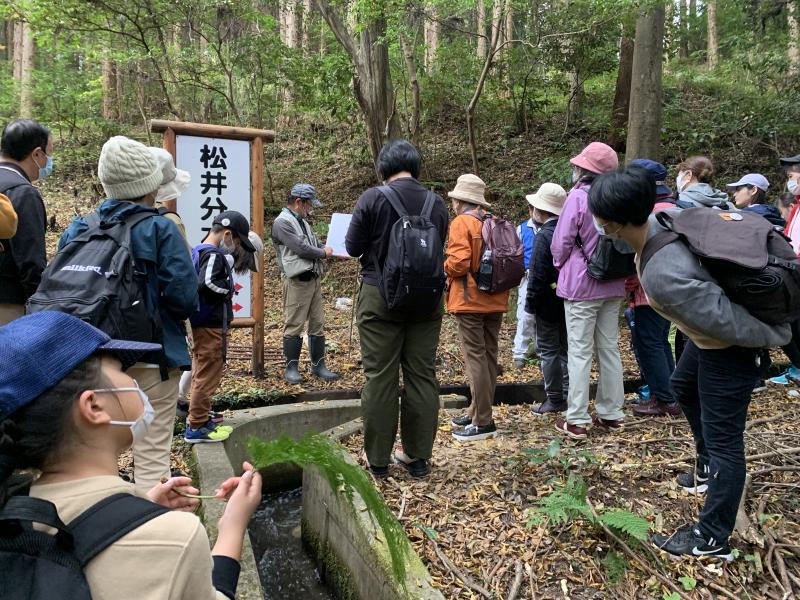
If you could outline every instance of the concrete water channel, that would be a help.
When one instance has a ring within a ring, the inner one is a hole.
[[[394,581],[387,547],[380,531],[359,497],[355,494],[355,506],[351,506],[337,490],[333,490],[321,472],[313,467],[303,470],[293,465],[272,465],[263,471],[264,500],[250,524],[250,538],[245,540],[237,598],[244,600],[321,600],[329,598],[360,600],[396,600],[405,598],[443,600],[442,594],[432,587],[430,575],[417,554],[412,552],[408,561],[405,587]],[[305,395],[306,401],[238,410],[226,421],[234,428],[231,436],[222,444],[198,444],[193,447],[201,494],[212,494],[220,482],[240,471],[242,462],[248,459],[247,442],[253,436],[269,442],[283,435],[298,439],[310,432],[324,432],[339,441],[361,429],[359,399],[338,399],[347,392],[335,391]],[[544,399],[542,385],[533,383],[497,386],[497,401],[510,404],[532,403]],[[225,505],[216,501],[204,501],[202,515],[212,542],[216,539],[216,525]],[[443,408],[466,407],[468,399],[455,395],[465,388],[442,389],[450,394],[441,398]],[[626,392],[636,390],[638,381],[625,381]]]

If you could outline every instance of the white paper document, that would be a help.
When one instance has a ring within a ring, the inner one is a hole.
[[[326,245],[331,247],[333,251],[333,256],[342,257],[350,257],[345,248],[345,238],[352,218],[352,214],[332,213],[331,222],[329,226]]]

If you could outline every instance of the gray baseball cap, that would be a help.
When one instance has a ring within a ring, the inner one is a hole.
[[[308,200],[312,202],[312,206],[316,208],[322,207],[325,205],[318,199],[316,190],[313,185],[304,183],[298,183],[293,186],[290,193],[292,198],[300,198],[304,200]]]
[[[743,176],[739,181],[725,185],[729,188],[736,188],[742,186],[754,186],[766,192],[768,190],[769,184],[767,178],[760,174],[756,173],[750,173]]]

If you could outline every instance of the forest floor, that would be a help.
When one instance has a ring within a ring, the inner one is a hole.
[[[528,528],[526,512],[562,486],[571,476],[584,478],[595,510],[618,507],[648,519],[652,531],[669,532],[695,518],[703,499],[687,495],[673,483],[676,471],[692,462],[689,430],[682,419],[629,419],[625,430],[616,434],[594,431],[587,442],[551,441],[558,438],[550,417],[534,417],[527,406],[495,408],[500,434],[496,439],[463,447],[453,440],[448,420],[443,413],[435,447],[432,476],[417,482],[395,467],[391,479],[377,484],[406,527],[410,537],[446,598],[512,597],[549,598],[677,598],[681,597],[712,598],[786,598],[792,588],[800,593],[800,452],[800,415],[785,389],[772,388],[754,398],[746,440],[752,481],[745,506],[751,527],[744,536],[736,534],[733,540],[740,559],[728,566],[706,561],[673,562],[631,543],[631,551],[639,562],[627,559],[625,549],[583,517],[564,523],[547,522]],[[358,337],[351,308],[336,310],[337,298],[357,299],[357,261],[334,260],[323,281],[329,368],[342,373],[342,380],[328,385],[310,377],[306,351],[301,363],[307,386],[290,386],[282,380],[282,298],[274,251],[268,242],[265,255],[266,378],[258,381],[249,374],[250,332],[234,331],[231,356],[218,398],[227,409],[241,401],[263,405],[275,398],[311,390],[360,389],[363,384]],[[312,141],[299,136],[275,151],[269,163],[272,190],[268,212],[276,213],[286,189],[311,173],[327,206],[317,219],[324,223],[331,211],[349,212],[361,191],[375,183],[370,168],[349,166],[347,152],[354,145],[342,137],[343,152],[334,160],[318,157]],[[503,178],[504,190],[489,183],[503,212],[520,218],[526,212],[523,194],[533,192],[544,176],[529,169],[529,154],[547,154],[548,144],[532,145],[520,138],[485,153],[487,181]],[[48,255],[52,257],[57,240],[74,215],[86,213],[97,205],[101,193],[89,163],[76,176],[48,179],[43,190],[52,221],[48,236]],[[453,135],[426,144],[428,163],[421,178],[442,192],[444,184],[469,170],[466,146],[453,144]],[[441,384],[466,384],[454,319],[445,315],[436,365]],[[534,359],[519,371],[513,368],[511,352],[515,328],[514,295],[500,337],[501,383],[526,382],[542,378]],[[626,379],[638,377],[626,327],[622,326],[620,344]],[[172,466],[184,472],[193,472],[188,448],[176,435]],[[355,435],[347,444],[359,456],[360,437]],[[121,463],[123,474],[131,469],[128,457]],[[571,148],[558,147],[564,157]]]

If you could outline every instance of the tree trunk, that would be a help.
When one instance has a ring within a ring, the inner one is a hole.
[[[716,0],[708,0],[706,5],[707,13],[707,65],[709,70],[715,69],[718,65],[719,60],[718,51],[717,21],[716,12]]]
[[[20,75],[20,117],[31,117],[33,114],[33,94],[32,77],[35,66],[35,49],[34,40],[30,25],[27,21],[24,20],[22,30],[22,61]]]
[[[116,109],[116,83],[115,68],[113,62],[108,58],[103,58],[101,65],[102,109],[102,117],[107,120],[115,120],[117,116]]]
[[[287,0],[285,5],[281,9],[281,18],[282,32],[281,36],[285,45],[290,48],[297,48],[297,27],[296,0]]]
[[[310,37],[311,15],[311,0],[303,0],[302,25],[302,47],[305,55],[308,55],[310,48]]]
[[[690,53],[699,49],[695,31],[697,26],[697,0],[689,0],[689,16],[687,24],[687,37],[689,41],[688,45]]]
[[[438,13],[435,7],[431,6],[429,10],[431,18],[424,17],[423,28],[425,47],[425,57],[424,64],[425,70],[429,75],[432,74],[439,45],[440,24],[438,20]]]
[[[688,33],[689,29],[687,21],[687,5],[686,0],[679,0],[679,58],[684,59],[688,58],[689,53],[688,38]]]
[[[421,103],[420,98],[420,87],[418,82],[414,47],[409,42],[405,34],[401,28],[400,35],[400,39],[407,71],[412,92],[412,111],[409,117],[408,126],[409,138],[414,141],[418,132],[419,127]]]
[[[477,146],[474,125],[474,113],[483,90],[484,85],[497,53],[500,35],[500,15],[503,10],[496,7],[501,6],[502,0],[495,0],[495,8],[493,12],[493,24],[489,50],[484,62],[482,70],[466,112],[466,118],[468,141],[471,157],[473,173],[478,175],[479,171],[479,167],[477,153]],[[494,17],[495,13],[497,16],[496,20]],[[497,26],[494,26],[496,21]]]
[[[800,24],[798,21],[796,0],[789,0],[787,3],[787,19],[789,34],[789,43],[787,52],[789,63],[789,76],[796,77],[800,72],[800,49],[798,46],[798,38],[800,38]]]
[[[355,68],[353,83],[354,93],[363,115],[367,129],[372,157],[376,159],[383,144],[389,139],[400,137],[401,133],[400,121],[396,111],[396,101],[391,76],[388,49],[386,42],[387,27],[384,15],[379,13],[369,23],[362,23],[358,33],[354,33],[345,25],[345,21],[330,0],[314,0],[315,4],[337,39],[349,56]]]
[[[631,90],[631,84],[634,49],[634,40],[624,33],[619,42],[619,52],[620,56],[614,97],[611,116],[611,130],[609,134],[609,145],[619,152],[625,150],[625,139],[624,132],[628,124]]]
[[[570,94],[567,109],[567,128],[581,118],[583,109],[584,99],[584,87],[582,78],[577,68],[574,68],[570,74]]]
[[[647,158],[660,161],[660,144],[662,113],[662,60],[664,25],[664,5],[658,5],[640,16],[637,21],[633,59],[632,80],[626,151],[626,162],[639,158]]]
[[[21,77],[23,54],[23,22],[20,20],[16,20],[13,25],[13,61],[12,74],[14,79],[18,85]]]
[[[486,32],[485,7],[484,0],[477,0],[476,15],[477,13],[477,24],[476,28],[477,34],[477,57],[483,61],[486,57],[486,46],[487,48]]]

